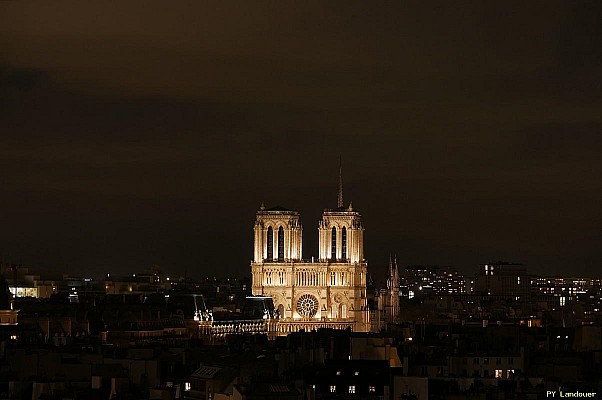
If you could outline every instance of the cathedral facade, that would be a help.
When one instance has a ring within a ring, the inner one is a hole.
[[[318,226],[319,237],[318,258],[302,259],[302,226],[299,213],[282,207],[266,208],[262,206],[256,214],[254,229],[254,257],[251,263],[252,275],[252,294],[259,296],[271,296],[281,325],[288,326],[288,331],[321,327],[350,328],[355,331],[369,331],[370,325],[366,294],[367,264],[364,258],[363,243],[364,230],[360,213],[354,210],[351,204],[347,207],[343,207],[342,190],[339,186],[338,208],[324,211]]]

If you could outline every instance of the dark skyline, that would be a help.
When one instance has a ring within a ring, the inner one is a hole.
[[[57,2],[42,4],[0,1],[0,256],[6,262],[54,268],[71,273],[136,272],[157,264],[167,271],[194,275],[249,275],[254,215],[262,201],[300,211],[304,229],[304,257],[317,256],[317,221],[323,209],[337,206],[338,158],[343,157],[344,198],[363,214],[366,252],[369,266],[387,263],[389,252],[397,253],[399,263],[453,265],[465,273],[474,272],[479,263],[500,260],[525,263],[531,273],[600,276],[602,201],[602,3],[595,2],[520,2],[425,5],[416,1],[376,6],[363,2],[297,3],[293,4],[195,3],[172,5],[154,1],[117,3]]]

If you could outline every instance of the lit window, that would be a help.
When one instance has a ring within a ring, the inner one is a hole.
[[[350,387],[349,385],[349,393],[351,394],[355,394],[356,390],[356,389],[355,385],[351,385]]]
[[[342,230],[342,254],[341,258],[344,260],[348,259],[347,258],[347,236],[346,227],[343,227]]]
[[[338,376],[339,376],[343,373],[341,371],[337,371],[336,374]]]
[[[334,227],[332,228],[331,241],[331,258],[332,260],[336,260],[336,228]]]
[[[499,369],[496,369],[495,372],[495,378],[502,378],[503,376],[503,370]]]
[[[185,391],[190,391],[191,389],[191,383],[189,382],[185,382]]]
[[[330,385],[330,392],[332,393],[336,393],[336,385]]]
[[[265,257],[269,260],[273,260],[273,231],[272,227],[268,227],[267,234],[267,257]]]
[[[280,226],[278,230],[278,261],[283,261],[284,259],[284,231],[282,226]]]
[[[375,393],[375,386],[369,386],[369,392],[371,393]]]
[[[359,371],[355,371],[355,376],[358,376],[359,375]]]

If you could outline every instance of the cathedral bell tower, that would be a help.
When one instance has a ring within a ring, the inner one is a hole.
[[[262,204],[259,211],[256,214],[256,218],[254,228],[254,262],[288,262],[302,259],[302,228],[299,213],[279,206],[268,209]]]
[[[329,261],[333,262],[354,263],[359,263],[364,261],[363,241],[363,234],[364,228],[362,224],[360,213],[353,210],[352,203],[347,208],[343,204],[342,179],[342,169],[340,164],[339,171],[339,186],[337,208],[324,210],[318,229],[319,233],[319,260],[323,262]]]

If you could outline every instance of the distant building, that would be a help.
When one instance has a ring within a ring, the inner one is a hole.
[[[528,301],[528,297],[530,293],[530,278],[527,274],[525,265],[520,264],[502,262],[482,264],[475,278],[475,293],[483,295],[498,296],[519,301]]]
[[[9,325],[13,326],[18,324],[18,310],[14,310],[14,309],[10,293],[9,292],[7,283],[3,275],[0,274],[0,325]]]
[[[361,360],[349,360],[345,361],[327,361],[324,366],[315,368],[313,376],[308,378],[308,382],[311,383],[314,393],[316,399],[330,399],[334,398],[357,399],[386,399],[390,398],[390,367],[386,361]]]
[[[401,291],[402,297],[409,298],[432,294],[438,295],[459,294],[468,292],[465,278],[453,267],[441,266],[409,266],[404,268],[400,277]]]
[[[127,294],[142,294],[162,292],[172,288],[172,282],[170,282],[169,277],[165,277],[162,273],[155,271],[149,271],[151,272],[140,273],[129,276],[112,276],[108,273],[104,282],[106,294],[108,295]]]
[[[190,377],[190,382],[185,383],[186,398],[207,400],[217,398],[216,394],[226,394],[231,396],[233,392],[233,387],[236,382],[237,372],[234,368],[212,365],[201,365]]]
[[[63,279],[62,275],[55,272],[36,268],[27,267],[19,265],[10,265],[3,268],[9,287],[11,294],[15,297],[48,298],[57,292],[57,287]]]

